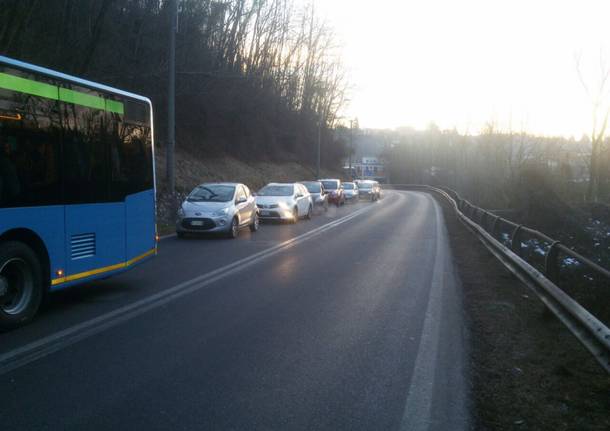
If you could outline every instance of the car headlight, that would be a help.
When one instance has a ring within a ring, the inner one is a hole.
[[[185,212],[183,208],[181,206],[177,211],[177,216],[181,218],[185,216]]]
[[[290,209],[290,206],[285,202],[279,202],[278,204],[279,208],[286,210]]]
[[[229,211],[229,208],[225,208],[218,210],[212,213],[212,216],[221,217],[227,215]]]

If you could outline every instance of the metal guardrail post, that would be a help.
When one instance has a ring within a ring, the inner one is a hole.
[[[491,225],[489,233],[495,238],[496,236],[496,232],[498,221],[500,218],[499,216],[495,215]]]
[[[558,245],[561,243],[558,241],[554,241],[551,245],[545,257],[545,263],[544,272],[546,277],[554,283],[557,284],[559,277],[559,264],[558,259],[559,249]]]
[[[487,211],[483,210],[482,211],[480,224],[485,230],[489,230],[487,228],[487,221],[488,215]]]
[[[511,238],[511,250],[516,254],[521,257],[521,237],[520,232],[521,234],[522,225],[518,225],[514,230],[512,233]]]

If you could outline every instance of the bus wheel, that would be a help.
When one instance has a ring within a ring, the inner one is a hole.
[[[0,330],[4,330],[18,327],[30,321],[39,309],[42,299],[43,293],[42,270],[41,265],[35,253],[23,243],[10,241],[0,245]]]

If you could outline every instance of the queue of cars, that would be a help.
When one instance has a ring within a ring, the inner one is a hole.
[[[246,185],[241,183],[205,183],[195,187],[182,203],[177,213],[176,226],[177,236],[181,238],[191,233],[221,233],[231,238],[237,238],[240,230],[248,228],[253,232],[258,231],[261,220],[274,220],[295,223],[301,219],[310,219],[316,211],[327,211],[330,205],[342,206],[346,203],[364,199],[375,201],[381,197],[380,187],[377,181],[365,181],[343,182],[338,179],[322,179],[315,181],[304,181],[292,183],[269,183],[256,193],[252,193]]]

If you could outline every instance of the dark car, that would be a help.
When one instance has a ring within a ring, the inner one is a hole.
[[[312,198],[315,208],[322,209],[327,212],[329,203],[328,200],[329,195],[324,188],[323,184],[319,181],[300,181],[300,183],[306,187],[310,194]]]
[[[329,204],[335,204],[336,206],[340,206],[345,204],[345,197],[343,189],[341,180],[337,179],[323,179],[319,180],[322,184],[325,190],[328,194],[328,200]]]

